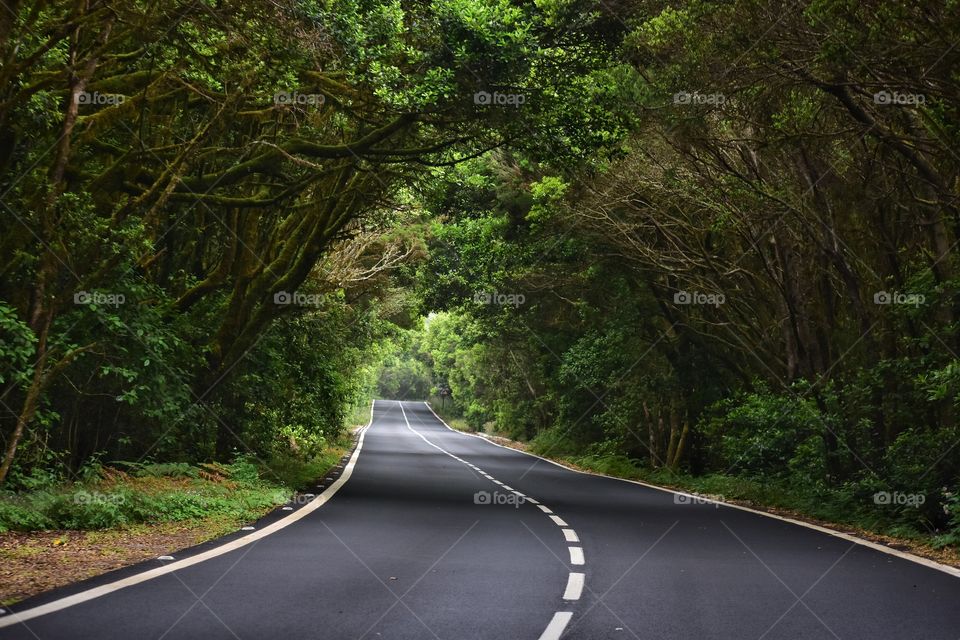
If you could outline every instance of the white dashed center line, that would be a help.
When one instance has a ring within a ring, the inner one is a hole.
[[[479,467],[447,451],[429,440],[422,434],[412,428],[401,403],[400,406],[407,428],[422,439],[432,447],[461,462],[483,477],[522,498],[524,502],[529,502],[535,505],[554,522],[557,526],[561,527],[566,542],[580,543],[578,535],[563,519],[558,516],[548,507],[505,484],[485,472]],[[573,615],[571,611],[557,611],[541,635],[539,640],[559,640]],[[568,581],[563,594],[563,601],[578,601],[581,597],[585,580],[585,574],[581,572],[569,572]],[[585,561],[582,547],[572,547],[568,548],[570,556],[570,565],[584,565]],[[449,429],[450,427],[427,405],[436,418]]]
[[[569,547],[570,559],[571,564],[576,565],[583,565],[585,562],[582,547]]]
[[[572,612],[556,612],[547,627],[541,635],[539,640],[558,640],[572,617]]]
[[[549,515],[550,519],[556,524],[561,527],[567,527],[568,525],[563,519],[558,516],[554,515]]]
[[[563,597],[564,600],[573,601],[580,599],[584,585],[585,574],[575,572],[571,572],[568,578],[568,582]]]

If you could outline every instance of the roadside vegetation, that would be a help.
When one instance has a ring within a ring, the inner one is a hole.
[[[0,531],[65,530],[91,530],[128,527],[132,525],[187,521],[213,520],[219,523],[249,523],[289,500],[293,493],[326,473],[350,447],[349,437],[344,436],[307,461],[289,456],[274,459],[262,468],[253,459],[241,457],[229,464],[213,463],[88,463],[69,479],[55,473],[35,471],[30,477],[21,479],[21,490],[0,493]]]
[[[601,453],[595,446],[587,453],[579,453],[556,447],[548,436],[530,441],[518,441],[510,438],[491,421],[478,428],[471,427],[460,408],[451,403],[442,411],[431,399],[431,404],[438,416],[452,428],[469,433],[480,433],[498,443],[556,461],[574,469],[637,481],[690,494],[690,497],[677,497],[677,501],[712,500],[740,505],[820,525],[881,543],[956,566],[960,566],[960,546],[958,542],[957,497],[948,493],[943,496],[946,511],[952,518],[944,532],[918,526],[912,513],[904,519],[877,512],[875,499],[865,500],[846,491],[800,485],[790,478],[754,477],[714,472],[694,474],[681,469],[653,468],[642,460],[630,458],[618,453]]]
[[[289,501],[297,492],[328,472],[353,445],[349,432],[355,427],[353,419],[368,420],[369,405],[357,409],[348,421],[346,433],[309,459],[289,454],[272,458],[265,466],[242,455],[230,463],[154,463],[89,461],[76,472],[35,469],[29,477],[19,479],[20,489],[0,493],[0,605],[7,605],[45,590],[205,542],[235,532]]]

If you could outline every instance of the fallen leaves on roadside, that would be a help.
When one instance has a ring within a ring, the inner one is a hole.
[[[238,523],[222,518],[207,520],[133,526],[128,528],[97,531],[0,532],[0,605],[7,605],[39,593],[200,543],[237,529]]]

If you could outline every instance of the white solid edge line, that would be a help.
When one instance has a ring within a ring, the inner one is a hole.
[[[863,546],[960,578],[960,569],[919,556],[888,547],[871,541],[815,524],[735,504],[707,498],[697,497],[708,502],[778,520],[813,530]],[[524,451],[501,445],[479,435],[456,430],[451,427],[440,418],[428,403],[424,402],[437,419],[453,432],[466,436],[475,437],[488,444],[536,458],[565,470],[586,475],[601,477],[637,485],[663,492],[679,495],[690,495],[686,493],[636,480],[632,480],[573,468],[553,460]]]
[[[376,399],[371,404],[371,421],[360,431],[357,445],[348,463],[338,479],[324,492],[298,510],[255,532],[236,539],[215,548],[175,562],[62,598],[22,611],[9,611],[8,615],[0,619],[0,628],[10,626],[92,600],[127,587],[132,586],[177,571],[238,549],[257,541],[282,529],[305,517],[325,504],[349,480],[361,451],[366,431],[372,425]]]
[[[569,552],[570,556],[570,560],[571,564],[576,565],[581,565],[585,564],[585,561],[583,551],[581,547],[568,547]]]
[[[548,625],[538,640],[558,640],[561,636],[567,625],[572,617],[573,612],[556,612]]]
[[[568,582],[563,597],[564,600],[573,601],[580,599],[584,586],[585,574],[576,572],[569,573]]]
[[[580,541],[574,529],[562,529],[566,542],[580,543]]]
[[[554,515],[549,515],[549,518],[557,525],[563,527],[567,527],[568,525],[563,519],[558,516]]]

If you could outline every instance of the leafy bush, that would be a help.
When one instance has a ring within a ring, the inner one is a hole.
[[[946,532],[940,535],[935,538],[935,544],[940,547],[949,545],[960,546],[960,489],[955,489],[952,491],[944,491],[943,496],[943,504],[944,511],[948,518]]]
[[[574,464],[602,473],[618,477],[634,479],[641,476],[643,464],[638,461],[622,455],[610,454],[590,454],[583,456],[570,459]]]
[[[129,523],[128,510],[124,508],[125,496],[117,494],[106,495],[90,494],[82,491],[76,493],[56,495],[45,507],[45,514],[58,528],[71,529],[101,529],[119,526]]]
[[[577,444],[571,440],[567,432],[563,428],[554,427],[540,432],[535,438],[530,441],[529,445],[532,452],[544,456],[564,456],[575,455],[578,451]]]
[[[248,456],[240,456],[228,468],[231,479],[237,482],[249,484],[254,484],[259,481],[260,475],[257,465],[254,459]]]
[[[36,508],[27,503],[12,496],[0,496],[0,532],[5,532],[11,530],[40,530],[54,528],[54,523],[44,511]]]
[[[6,492],[0,495],[0,531],[50,529],[104,529],[138,523],[152,523],[198,519],[214,516],[225,516],[241,520],[253,519],[285,500],[290,493],[286,486],[261,481],[258,466],[249,458],[239,458],[229,466],[206,465],[205,469],[180,463],[152,464],[129,463],[122,465],[133,472],[129,474],[105,468],[98,474],[107,478],[93,477],[93,465],[87,481],[14,493]],[[300,464],[301,473],[321,473],[333,463],[329,458],[323,460],[325,467]]]
[[[712,410],[713,416],[706,421],[703,430],[713,445],[715,458],[713,464],[719,470],[760,475],[786,476],[793,472],[800,472],[809,477],[821,477],[825,471],[824,450],[818,441],[823,428],[823,420],[811,402],[761,391],[747,394],[717,403]]]
[[[490,412],[479,402],[474,401],[469,403],[464,411],[464,418],[470,428],[476,431],[483,431],[486,423],[490,420]]]
[[[37,339],[27,324],[19,319],[15,308],[0,299],[0,385],[22,385],[28,381],[32,372],[31,365],[34,358],[35,346]]]
[[[60,483],[65,474],[61,466],[51,459],[46,466],[33,466],[26,473],[18,463],[13,465],[6,486],[12,490],[20,490],[35,491],[53,487]]]

